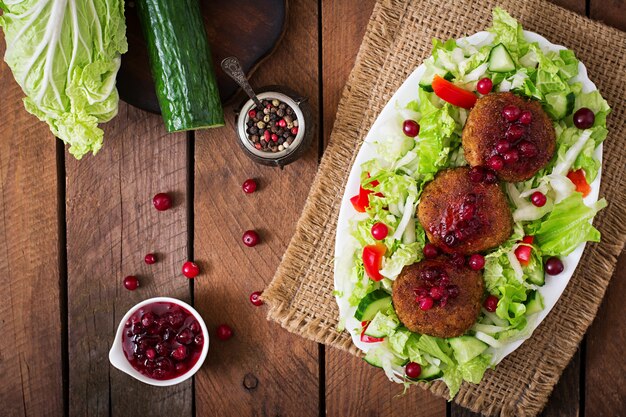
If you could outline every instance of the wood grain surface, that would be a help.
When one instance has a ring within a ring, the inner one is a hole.
[[[66,158],[67,182],[67,239],[69,342],[69,410],[71,416],[124,416],[163,415],[192,416],[192,384],[190,380],[168,388],[148,386],[109,366],[108,352],[121,318],[136,302],[155,296],[170,296],[190,301],[189,282],[179,271],[187,256],[186,195],[187,173],[186,134],[166,134],[160,118],[120,102],[119,115],[105,126],[105,144],[96,157],[89,155],[78,161],[68,154]],[[152,205],[152,196],[159,192],[168,192],[174,196],[174,207],[159,213]],[[137,275],[141,286],[132,293],[121,285],[126,275]],[[158,262],[153,265],[145,265],[143,258],[149,252],[157,252]]]
[[[233,125],[237,102],[225,109],[227,126],[221,129],[167,135],[159,118],[121,102],[118,118],[105,125],[105,145],[98,155],[76,161],[54,142],[46,125],[24,111],[21,92],[5,63],[0,63],[0,87],[3,92],[0,153],[0,290],[5,299],[0,310],[0,410],[0,416],[299,416],[396,416],[446,417],[478,416],[414,387],[401,397],[401,387],[388,381],[383,373],[357,358],[297,337],[266,320],[266,308],[252,306],[247,297],[269,283],[292,235],[332,128],[337,107],[375,1],[354,2],[349,0],[289,1],[286,34],[275,53],[262,64],[250,81],[256,87],[280,83],[308,97],[315,116],[315,141],[303,158],[282,170],[253,164],[238,148]],[[172,296],[195,303],[211,333],[209,356],[195,378],[171,388],[155,388],[138,382],[109,365],[108,351],[121,317],[137,302],[156,295]],[[562,376],[541,416],[626,416],[626,365],[623,352],[626,341],[626,308],[621,300],[626,292],[626,257],[623,253],[601,309],[576,355]],[[626,30],[626,0],[554,0],[558,5]],[[151,197],[158,192],[170,192],[175,198],[175,207],[163,213],[152,208]],[[195,257],[203,272],[192,282],[179,273],[183,261]],[[262,242],[252,249],[244,246],[240,237],[248,228],[258,230]],[[227,322],[236,332],[231,340],[221,341],[213,335],[216,325]],[[138,275],[142,287],[131,293],[122,287],[124,275]],[[240,186],[246,178],[256,178],[260,186],[255,194],[245,195]],[[143,256],[150,251],[158,254],[156,265],[144,265]],[[223,31],[228,19],[218,20],[213,31]],[[264,0],[254,4],[259,7],[280,0]],[[224,7],[236,8],[234,0]]]
[[[0,341],[0,414],[8,417],[29,415],[54,416],[63,414],[62,355],[62,301],[59,276],[59,235],[56,141],[45,124],[26,112],[22,103],[23,93],[13,78],[7,65],[3,61],[0,65],[0,89],[2,93],[2,121],[0,129],[0,290],[3,300],[0,304],[0,328],[3,336]],[[0,54],[4,56],[4,36],[0,34]]]

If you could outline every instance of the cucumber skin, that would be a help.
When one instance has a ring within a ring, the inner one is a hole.
[[[148,50],[151,68],[161,112],[167,131],[172,132],[224,125],[224,117],[208,42],[198,0],[136,0],[137,9]]]

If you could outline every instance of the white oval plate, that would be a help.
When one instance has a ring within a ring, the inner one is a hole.
[[[366,216],[355,211],[348,199],[359,192],[361,164],[376,157],[376,150],[373,144],[377,131],[384,121],[396,116],[398,106],[402,108],[409,102],[418,99],[417,94],[420,80],[425,69],[423,64],[418,66],[400,87],[385,106],[368,133],[351,169],[342,200],[338,220],[335,247],[334,281],[335,289],[343,296],[336,296],[341,318],[345,318],[345,329],[350,332],[355,345],[364,352],[380,343],[364,343],[360,341],[360,336],[351,330],[361,327],[360,322],[354,318],[355,307],[350,306],[348,299],[353,287],[349,279],[353,262],[352,256],[357,248],[356,241],[350,236],[350,221]],[[538,289],[545,300],[545,308],[535,318],[534,323],[529,320],[530,331],[525,338],[513,341],[501,348],[490,348],[493,364],[497,364],[505,357],[517,349],[532,333],[548,314],[559,299],[580,261],[585,246],[584,242],[563,260],[565,270],[557,277],[546,276],[546,284]],[[524,31],[524,37],[530,42],[537,42],[543,51],[555,51],[567,49],[563,46],[555,45],[534,32]],[[585,66],[579,61],[579,73],[575,80],[582,83],[583,92],[589,92],[597,89],[593,82],[589,80]],[[472,45],[489,44],[492,34],[482,31],[468,37],[457,39],[458,42],[466,41]],[[601,172],[591,185],[592,191],[584,200],[588,206],[598,200]],[[595,151],[594,157],[602,162],[602,144]]]

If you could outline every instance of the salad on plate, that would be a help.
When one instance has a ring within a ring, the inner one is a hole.
[[[586,242],[598,242],[601,234],[590,222],[607,201],[598,198],[603,142],[607,135],[606,118],[611,110],[572,51],[525,30],[504,10],[495,7],[491,29],[459,40],[433,41],[432,55],[419,66],[394,95],[373,125],[351,171],[338,222],[335,267],[335,295],[340,309],[340,329],[348,331],[370,365],[382,368],[389,379],[407,387],[419,382],[443,379],[453,399],[463,381],[479,383],[488,368],[492,368],[528,338],[558,300],[579,261]]]

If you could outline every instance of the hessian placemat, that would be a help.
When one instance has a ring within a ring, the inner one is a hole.
[[[488,415],[517,416],[534,416],[541,411],[563,370],[569,362],[598,309],[626,239],[626,124],[625,120],[626,88],[626,34],[542,0],[464,1],[442,0],[383,0],[376,4],[353,69],[343,93],[331,138],[294,235],[273,280],[262,296],[270,307],[268,317],[292,332],[309,339],[358,354],[348,333],[337,331],[338,311],[332,291],[335,231],[341,199],[351,166],[365,136],[380,111],[408,75],[431,54],[431,39],[458,38],[484,30],[491,25],[491,9],[499,5],[521,22],[525,29],[541,34],[550,41],[573,50],[587,68],[590,77],[613,109],[608,120],[609,135],[604,144],[602,181],[600,193],[610,204],[598,214],[593,224],[602,232],[602,243],[588,244],[580,264],[558,303],[529,340],[492,370],[488,370],[480,385],[464,383],[454,401],[467,408]],[[439,396],[448,396],[447,388],[442,381],[420,385]]]

